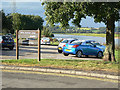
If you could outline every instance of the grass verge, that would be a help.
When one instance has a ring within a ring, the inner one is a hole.
[[[3,60],[1,61],[3,65],[4,64],[10,65],[25,66],[33,66],[48,67],[57,68],[72,69],[80,70],[89,71],[102,71],[113,72],[118,73],[119,69],[118,67],[120,66],[119,61],[120,63],[120,49],[117,49],[115,52],[116,60],[117,62],[102,61],[88,60],[72,60],[56,59],[41,59],[40,63],[39,61],[38,63],[37,59],[29,59],[13,60]]]
[[[94,71],[96,70],[99,71],[97,70],[101,71],[114,72],[118,72],[118,63],[114,63],[102,61],[94,61],[78,60],[69,60],[53,59],[43,59],[39,62],[37,62],[37,59],[23,59],[19,60],[4,60],[3,59],[2,64],[12,65],[23,66],[33,66],[48,67],[59,68],[70,69],[74,69],[88,71]]]
[[[120,57],[117,55],[120,55],[120,53],[117,49],[116,54],[116,58],[117,62],[110,62],[102,61],[98,61],[92,60],[94,61],[90,60],[71,60],[55,59],[41,59],[40,63],[39,61],[38,63],[37,59],[29,59],[13,60],[2,60],[2,64],[12,65],[23,66],[33,66],[48,67],[57,68],[72,69],[80,70],[89,71],[102,71],[113,72],[118,73],[119,68],[118,67],[119,63],[118,62],[120,59]]]

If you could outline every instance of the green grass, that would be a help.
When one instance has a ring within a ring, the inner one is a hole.
[[[106,34],[101,34],[89,33],[65,33],[68,35],[74,35],[87,36],[91,36],[102,37],[106,37]],[[118,37],[118,34],[115,34],[115,37]],[[120,34],[119,33],[119,35],[120,35]]]
[[[92,70],[90,71],[95,70],[100,70],[114,72],[118,72],[118,65],[117,63],[113,63],[101,61],[92,61],[86,60],[88,61],[84,60],[70,60],[54,59],[43,59],[39,62],[38,63],[36,59],[23,59],[21,60],[3,60],[2,63],[5,64],[13,65],[28,66],[34,66],[49,67],[60,68],[71,69],[86,70],[84,71]]]
[[[89,60],[71,60],[55,59],[41,59],[40,63],[39,61],[38,63],[37,59],[29,59],[13,60],[2,60],[2,63],[5,64],[13,65],[26,66],[34,66],[47,67],[60,68],[71,69],[84,70],[86,71],[99,70],[111,72],[116,72],[117,74],[118,70],[118,64],[119,66],[118,60],[120,60],[120,58],[118,56],[120,53],[119,51],[114,52],[116,53],[116,56],[117,62],[102,61],[101,59],[101,61]]]
[[[50,44],[53,45],[58,45],[60,43],[57,41],[52,43],[51,41]]]

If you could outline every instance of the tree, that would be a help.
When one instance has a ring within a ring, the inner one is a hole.
[[[93,16],[95,20],[95,22],[104,22],[106,26],[106,46],[107,44],[106,49],[104,55],[104,60],[115,61],[115,43],[114,39],[115,25],[115,21],[118,21],[120,17],[119,16],[120,2],[110,2],[102,3],[104,2],[99,3],[98,2],[94,3],[88,3],[87,10],[88,10],[87,15]]]
[[[17,13],[13,13],[12,15],[13,21],[12,19],[13,25],[13,29],[16,30],[16,29],[19,30],[31,30],[38,29],[39,27],[40,31],[43,27],[43,23],[44,21],[40,16],[28,15],[22,15]]]
[[[2,14],[2,30],[4,34],[7,33],[13,33],[12,29],[12,25],[11,16],[9,14],[7,15],[6,16],[3,10],[0,11]]]
[[[0,12],[2,16],[2,32],[5,33],[7,32],[7,26],[6,28],[7,23],[7,19],[3,10],[0,11]]]
[[[21,28],[21,22],[22,24],[21,19],[21,14],[15,13],[13,13],[12,16],[13,29],[16,30],[20,30]]]
[[[75,25],[80,27],[80,24],[81,18],[86,18],[84,17],[88,16],[94,17],[95,22],[104,22],[106,25],[106,48],[104,58],[107,60],[111,61],[115,61],[115,55],[114,51],[115,47],[114,34],[115,25],[115,21],[118,21],[119,17],[120,2],[89,2],[43,2],[42,5],[45,5],[45,12],[47,23],[51,24],[49,25],[54,25],[54,23],[61,23],[59,24],[63,27],[65,27],[69,25],[69,22],[72,18],[72,23]]]

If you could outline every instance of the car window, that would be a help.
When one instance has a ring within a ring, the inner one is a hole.
[[[8,36],[3,36],[2,39],[5,40],[12,40],[12,38]]]
[[[64,40],[60,43],[68,43],[68,40]]]
[[[91,42],[92,44],[97,45],[102,45],[100,43],[96,42]]]
[[[85,43],[85,45],[94,45],[91,43]]]
[[[78,41],[74,41],[70,44],[82,44],[82,42]]]

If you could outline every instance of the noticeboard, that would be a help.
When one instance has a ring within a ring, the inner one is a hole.
[[[38,38],[38,30],[19,30],[18,35],[19,33],[18,38]]]
[[[18,44],[20,40],[18,39],[23,38],[35,38],[36,39],[37,37],[38,49],[38,61],[40,61],[40,30],[39,29],[37,30],[16,30],[16,59],[19,59],[19,44]]]

